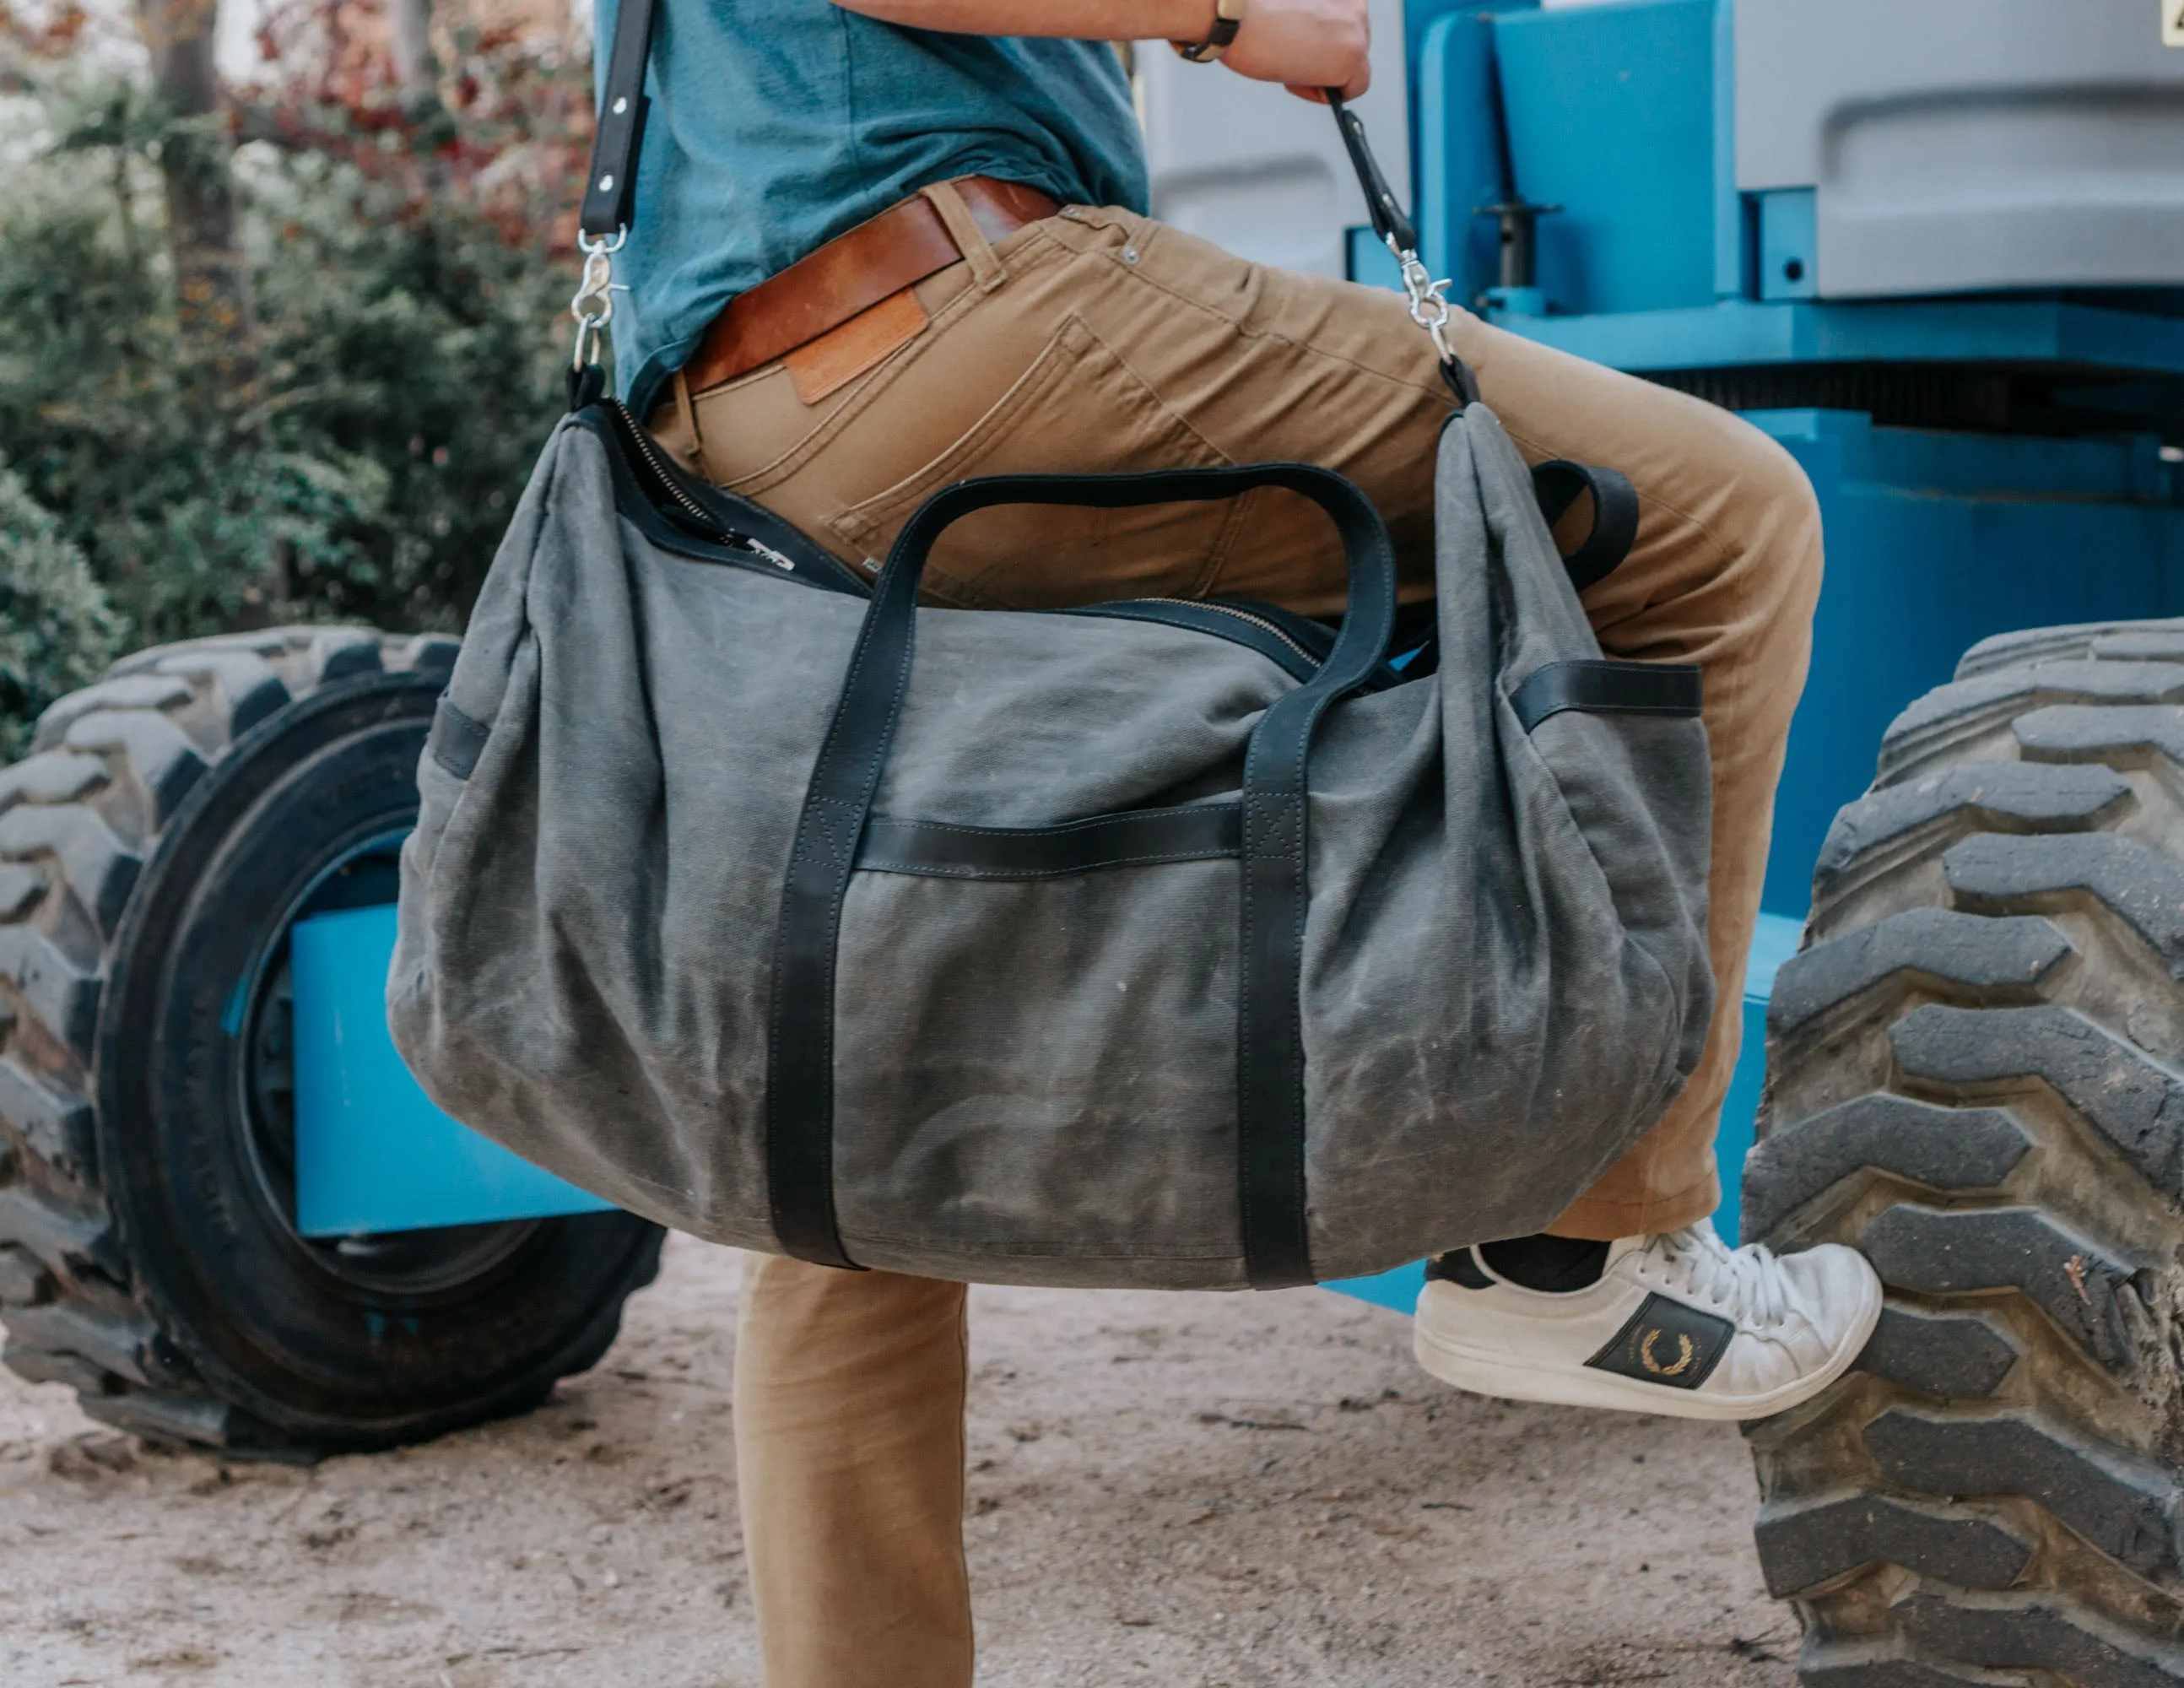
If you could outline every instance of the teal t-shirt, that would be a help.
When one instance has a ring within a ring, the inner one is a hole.
[[[1061,202],[1146,208],[1146,168],[1127,81],[1114,50],[1103,43],[944,34],[892,26],[822,0],[658,0],[647,88],[652,100],[639,161],[632,230],[614,269],[628,292],[617,294],[612,331],[620,390],[641,415],[660,381],[693,353],[704,328],[734,296],[928,183],[977,173],[1039,187]],[[616,10],[612,0],[595,6],[598,74],[602,80]]]

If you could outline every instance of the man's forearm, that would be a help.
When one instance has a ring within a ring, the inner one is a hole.
[[[1085,40],[1196,39],[1205,35],[1214,14],[1213,0],[835,0],[849,9],[899,25],[956,33],[1000,36],[1051,36]]]
[[[1041,36],[1091,41],[1160,40],[1197,42],[1206,38],[1215,21],[1215,0],[836,0],[836,4],[892,25],[952,33],[995,36]],[[1369,85],[1368,0],[1248,0],[1240,29],[1222,59],[1224,68],[1256,80],[1284,83],[1312,97],[1322,87],[1334,87],[1354,98]]]

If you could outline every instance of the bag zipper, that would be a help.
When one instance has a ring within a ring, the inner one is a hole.
[[[625,425],[624,432],[653,472],[656,482],[666,489],[682,508],[705,526],[706,531],[723,543],[759,555],[781,569],[794,571],[797,565],[788,556],[751,537],[722,526],[716,518],[687,493],[666,471],[644,430],[636,426],[626,408],[616,402],[615,408]]]
[[[1214,611],[1228,616],[1254,627],[1272,636],[1307,663],[1318,667],[1323,660],[1306,649],[1287,632],[1273,623],[1228,604],[1205,599],[1178,599],[1172,598],[1149,598],[1133,600],[1139,603],[1157,604]]]

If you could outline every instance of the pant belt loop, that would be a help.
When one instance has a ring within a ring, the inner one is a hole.
[[[953,181],[944,181],[927,186],[919,191],[933,206],[971,267],[973,281],[983,292],[991,292],[1007,280],[1006,271]]]
[[[702,435],[685,370],[679,368],[672,375],[671,387],[680,420],[688,436],[689,457],[694,465],[702,460],[703,450]]]

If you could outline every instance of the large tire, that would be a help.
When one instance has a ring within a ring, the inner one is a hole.
[[[1973,1682],[2114,1688],[2184,1683],[2184,621],[2057,628],[1987,640],[1888,729],[1874,789],[1841,812],[1822,851],[1803,950],[1779,975],[1770,1007],[1763,1134],[1745,1173],[1745,1233],[1784,1247],[1834,1239],[1863,1247],[1888,1285],[1886,1311],[1858,1369],[1806,1408],[1750,1427],[1763,1497],[1757,1542],[1769,1588],[1797,1601],[1807,1632],[1800,1674],[1809,1688],[1945,1688]]]
[[[455,642],[349,629],[292,629],[208,639],[142,652],[45,713],[27,759],[0,773],[0,1309],[8,1365],[26,1379],[72,1384],[92,1417],[146,1436],[287,1458],[389,1446],[534,1405],[560,1376],[593,1365],[615,1337],[623,1301],[655,1273],[660,1232],[621,1213],[328,1240],[306,1240],[292,1226],[292,1102],[287,1074],[286,932],[303,913],[392,900],[395,847],[415,818],[415,768]]]

